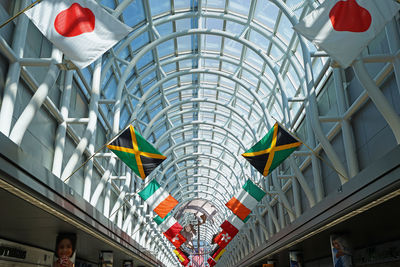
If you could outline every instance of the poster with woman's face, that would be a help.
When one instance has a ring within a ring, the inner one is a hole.
[[[66,233],[62,233],[57,236],[56,242],[54,267],[74,267],[75,265],[76,249],[76,235],[74,234]]]
[[[331,235],[330,239],[333,262],[333,266],[336,267],[352,267],[352,252],[351,248],[348,243],[346,238],[342,236]]]

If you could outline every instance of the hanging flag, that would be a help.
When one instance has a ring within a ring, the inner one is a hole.
[[[149,143],[136,131],[132,125],[129,126],[120,136],[107,146],[110,150],[114,153],[128,166],[139,176],[144,180],[156,167],[162,163],[166,158]]]
[[[164,218],[162,218],[158,215],[154,218],[153,219],[157,224],[158,225],[162,224],[171,214],[172,213],[168,213]]]
[[[264,176],[266,176],[279,165],[303,143],[296,140],[292,135],[287,132],[277,123],[275,123],[274,127],[257,143],[251,148],[241,155],[247,160]]]
[[[209,266],[212,267],[216,265],[216,263],[213,258],[209,257],[211,258],[208,258],[207,263],[208,261]]]
[[[243,187],[241,191],[239,191],[237,195],[227,202],[226,205],[233,213],[237,215],[240,219],[245,220],[251,212],[256,206],[259,201],[267,194],[250,180],[247,180]]]
[[[179,248],[182,244],[186,242],[186,238],[179,232],[181,232],[183,228],[170,213],[163,218],[162,219],[159,215],[152,219],[159,225],[164,235],[176,248]]]
[[[217,246],[221,246],[219,247],[225,248],[232,240],[234,236],[228,235],[230,234],[223,230],[215,237],[214,242],[215,243],[219,245]]]
[[[189,263],[190,262],[189,257],[187,253],[183,251],[178,248],[172,251],[176,254],[176,255],[179,261],[183,266],[187,266]]]
[[[234,215],[231,215],[228,219],[221,224],[222,231],[215,237],[214,242],[215,243],[219,245],[220,247],[225,248],[232,240],[237,234],[244,224],[242,220],[237,219],[238,217]]]
[[[225,248],[233,239],[244,225],[245,221],[246,223],[250,217],[248,216],[246,217],[244,221],[239,218],[234,214],[233,214],[226,219],[221,225],[222,231],[213,239],[214,243],[218,244],[219,247]]]
[[[216,245],[209,254],[210,257],[214,257],[213,256],[220,248],[220,247]]]
[[[195,253],[193,255],[192,253],[191,264],[194,267],[204,267],[205,262],[204,259],[204,248],[200,248],[200,250],[199,251],[196,247],[195,249]]]
[[[233,214],[229,216],[226,221],[228,222],[234,227],[238,230],[240,230],[244,225],[250,218],[250,216],[248,216],[243,220],[242,220],[234,214]],[[223,230],[224,228],[227,232],[227,226],[224,226]],[[222,225],[221,226],[222,228]]]
[[[183,244],[187,241],[186,240],[180,232],[176,234],[175,233],[174,231],[170,231],[170,232],[163,233],[167,238],[175,247],[176,248],[180,248],[182,244]]]
[[[165,190],[161,187],[155,179],[154,179],[142,190],[138,193],[141,198],[151,207],[151,209],[161,217],[163,220],[169,212],[178,204],[178,201],[174,198]]]
[[[223,254],[226,250],[224,248],[217,246],[210,254],[210,255],[214,260],[215,262],[219,262],[218,261]]]
[[[244,225],[245,221],[246,223],[250,217],[248,217],[243,221],[233,214],[229,216],[226,221],[225,221],[221,224],[221,228],[228,233],[229,233],[230,236],[234,237]]]
[[[84,68],[93,62],[128,34],[132,29],[115,18],[107,12],[93,0],[42,0],[40,3],[27,11],[25,13],[42,33],[48,39],[57,47],[79,68]]]
[[[186,242],[186,238],[179,232],[181,232],[183,228],[169,212],[168,216],[167,214],[164,219],[158,216],[155,217],[154,220],[160,227],[165,237],[177,248],[179,248],[182,244]]]
[[[325,1],[307,16],[301,22],[293,27],[296,31],[311,41],[319,48],[325,51],[344,68],[349,67],[365,47],[381,32],[384,27],[399,11],[400,5],[393,0],[381,0],[377,1],[369,0],[348,0],[346,1],[336,0]]]

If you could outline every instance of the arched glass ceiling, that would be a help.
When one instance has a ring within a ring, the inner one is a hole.
[[[115,133],[132,122],[146,139],[153,143],[168,158],[150,178],[155,178],[183,205],[193,199],[205,199],[217,206],[218,214],[214,218],[215,223],[205,226],[200,238],[210,243],[212,235],[218,231],[220,224],[230,213],[224,205],[249,177],[264,186],[262,178],[240,155],[264,135],[276,119],[290,127],[294,127],[304,111],[303,100],[309,98],[312,73],[319,74],[325,62],[319,58],[314,58],[309,69],[309,49],[313,52],[313,47],[304,47],[292,29],[292,24],[306,14],[314,1],[292,0],[170,0],[104,0],[98,2],[122,21],[135,30],[102,58],[102,95],[99,108],[103,116],[102,123]],[[82,72],[89,83],[93,70],[90,66]],[[116,169],[119,163],[111,159],[108,167]]]

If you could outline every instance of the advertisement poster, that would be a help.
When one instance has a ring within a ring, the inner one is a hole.
[[[333,262],[333,266],[336,267],[352,267],[352,251],[347,239],[343,236],[331,235],[330,239]]]
[[[68,233],[60,233],[57,237],[56,242],[55,255],[55,259],[54,266],[57,267],[74,267],[75,265],[76,249],[76,234]]]
[[[102,251],[100,254],[100,259],[101,263],[100,266],[103,267],[112,267],[113,265],[113,252],[111,251]]]
[[[6,264],[6,266],[24,266],[33,262],[37,265],[34,266],[48,267],[52,267],[54,263],[54,251],[49,251],[45,250],[6,240],[0,238],[0,265],[3,266]],[[7,262],[17,262],[20,264],[14,263],[16,264],[7,265]]]
[[[265,263],[261,266],[266,267],[275,267],[276,265],[275,264],[275,260],[268,260],[267,263]]]
[[[76,259],[75,263],[75,267],[98,267],[98,264],[91,263],[80,259]]]
[[[134,267],[133,262],[132,260],[124,260],[123,263],[123,267]]]
[[[290,251],[289,253],[290,263],[290,267],[302,267],[302,256],[300,252],[296,251]]]

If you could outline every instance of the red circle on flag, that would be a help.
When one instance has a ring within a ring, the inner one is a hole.
[[[65,37],[75,37],[87,32],[93,32],[95,27],[95,16],[93,12],[88,8],[84,8],[78,3],[73,3],[69,8],[60,12],[56,17],[54,24],[55,30],[61,35]]]
[[[333,27],[337,31],[362,32],[367,31],[370,27],[372,23],[372,18],[370,12],[366,9],[362,7],[354,0],[349,0],[347,1],[339,1],[331,10],[329,14],[330,19],[332,23]]]

